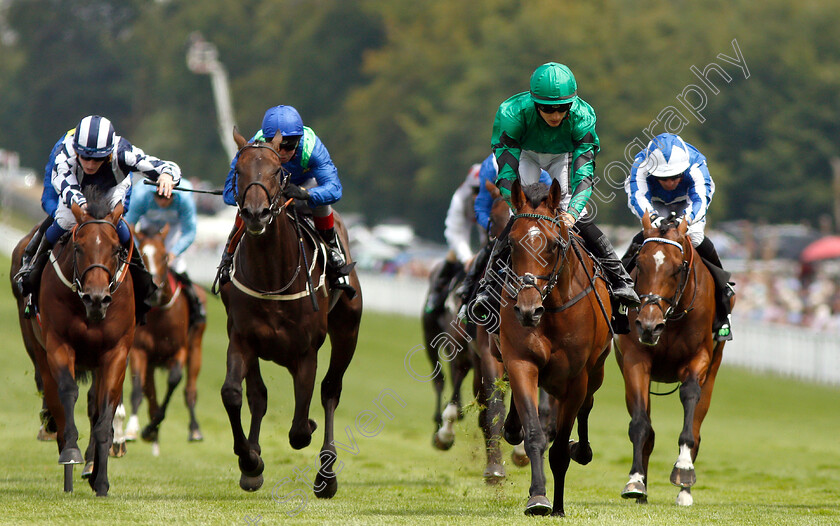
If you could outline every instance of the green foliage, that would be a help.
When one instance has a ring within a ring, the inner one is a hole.
[[[621,184],[631,156],[662,128],[661,113],[673,107],[687,118],[679,133],[706,153],[717,188],[712,219],[814,220],[832,210],[830,159],[838,154],[840,99],[840,38],[832,25],[840,16],[840,5],[829,0],[706,1],[700,2],[598,0],[576,3],[547,0],[427,0],[423,2],[372,0],[270,0],[254,3],[115,0],[9,0],[0,15],[0,147],[19,151],[26,166],[41,167],[53,141],[85,114],[97,112],[111,117],[121,133],[152,154],[177,161],[187,174],[222,184],[228,165],[218,134],[210,78],[189,72],[184,61],[189,34],[197,30],[216,46],[230,77],[236,121],[246,136],[258,128],[265,108],[282,103],[294,105],[321,137],[336,162],[345,190],[341,210],[364,212],[372,221],[396,215],[409,219],[423,234],[440,237],[449,197],[471,165],[488,155],[492,120],[500,101],[528,87],[528,77],[537,65],[552,60],[569,64],[577,78],[580,96],[595,107],[602,150],[597,159],[599,222],[632,223]],[[701,121],[678,100],[692,84],[706,92]],[[720,92],[714,95],[691,71],[714,64],[721,66],[729,81],[712,71],[707,76]],[[733,42],[737,43],[749,70],[749,76],[719,56],[734,57]]]

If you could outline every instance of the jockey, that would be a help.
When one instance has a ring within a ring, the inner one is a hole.
[[[610,241],[587,215],[584,209],[592,192],[595,157],[599,150],[599,140],[595,131],[596,116],[591,106],[578,96],[576,80],[568,67],[554,62],[539,65],[530,78],[530,91],[519,93],[502,102],[496,114],[491,144],[500,170],[496,183],[509,205],[512,184],[518,178],[522,186],[537,183],[541,169],[546,170],[560,185],[564,196],[560,205],[559,216],[569,226],[575,225],[588,250],[598,259],[610,283],[613,296],[627,306],[637,306],[640,302],[634,290],[632,280],[616,255]],[[489,292],[483,289],[476,298],[478,304],[489,301]],[[497,243],[498,251],[507,244]]]
[[[157,192],[152,186],[140,184],[135,190],[133,206],[124,217],[129,224],[134,224],[137,231],[148,230],[159,231],[168,224],[170,228],[164,243],[167,251],[171,257],[169,264],[170,271],[182,284],[182,289],[189,302],[190,324],[206,321],[206,314],[187,273],[187,263],[181,256],[191,246],[196,236],[196,204],[190,193],[184,192],[173,192],[169,198]],[[187,179],[181,179],[178,189],[193,189],[192,185]]]
[[[457,291],[462,301],[462,306],[458,317],[466,319],[467,305],[475,293],[475,286],[479,277],[483,274],[490,257],[495,242],[495,238],[489,238],[491,230],[491,215],[494,199],[487,187],[486,182],[494,185],[498,174],[498,165],[495,157],[492,153],[480,164],[479,179],[479,191],[474,204],[474,211],[475,219],[479,226],[488,233],[488,242],[481,247],[468,271],[463,282]],[[539,181],[547,186],[551,185],[551,177],[545,170],[541,170]]]
[[[33,293],[37,292],[41,273],[51,249],[59,239],[77,224],[70,206],[74,203],[84,208],[87,202],[82,192],[89,186],[96,186],[106,193],[113,209],[119,203],[127,206],[126,197],[131,184],[130,172],[135,169],[157,183],[160,194],[170,195],[173,187],[180,181],[180,169],[177,164],[147,155],[124,138],[116,135],[112,123],[106,118],[96,115],[91,115],[83,118],[76,127],[63,137],[60,148],[55,149],[55,162],[50,175],[52,185],[59,198],[55,209],[50,216],[52,221],[31,258],[25,258],[23,266],[15,278],[25,297],[25,316],[30,318],[35,312],[32,303]],[[154,291],[153,283],[136,251],[131,251],[133,255],[131,265],[137,306],[136,317],[141,322],[148,309],[148,299]],[[120,241],[127,250],[130,246],[131,233],[125,222],[121,221],[117,228]],[[49,195],[47,191],[41,200],[46,209],[51,208]]]
[[[687,234],[692,244],[703,259],[715,267],[710,269],[716,283],[717,311],[714,328],[715,340],[720,341],[731,340],[730,298],[735,292],[728,282],[729,274],[723,271],[721,262],[713,243],[704,233],[708,208],[714,194],[715,186],[708,170],[706,159],[696,148],[675,134],[664,133],[655,137],[646,148],[637,154],[629,176],[625,182],[625,190],[628,195],[628,205],[633,213],[640,219],[649,212],[652,224],[657,227],[673,213],[689,223]],[[622,260],[629,271],[633,268],[636,256],[643,243],[644,235],[640,232],[635,236]]]
[[[476,222],[474,210],[474,203],[479,192],[479,176],[480,164],[473,164],[470,169],[466,178],[458,187],[452,196],[445,220],[444,236],[449,247],[442,269],[432,286],[425,308],[426,312],[434,312],[442,309],[448,292],[447,286],[454,277],[463,270],[465,265],[473,256],[470,244],[470,236]],[[480,237],[483,229],[479,227]]]
[[[353,266],[347,265],[340,241],[335,231],[332,204],[341,199],[342,188],[337,171],[328,151],[314,131],[304,125],[298,112],[293,106],[279,105],[266,110],[261,128],[250,141],[271,141],[278,132],[283,139],[279,147],[279,154],[283,168],[291,173],[290,183],[283,195],[306,202],[313,214],[315,226],[328,248],[328,268],[333,275],[331,287],[344,289],[352,299],[356,293],[347,277]],[[231,266],[243,223],[237,214],[234,227],[227,242],[219,268],[218,279],[220,285],[228,281]],[[238,152],[231,163],[224,190],[224,203],[237,206],[236,174],[235,167],[239,157]]]

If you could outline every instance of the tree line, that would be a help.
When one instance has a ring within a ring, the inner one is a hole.
[[[472,165],[488,155],[493,117],[500,101],[527,88],[531,71],[547,60],[568,64],[578,79],[579,95],[596,109],[601,147],[596,166],[598,216],[602,222],[632,223],[621,184],[631,157],[658,132],[678,132],[706,155],[717,189],[711,211],[711,221],[743,218],[773,222],[811,220],[833,211],[831,161],[838,151],[840,96],[840,35],[832,26],[840,17],[840,5],[829,0],[771,1],[596,0],[581,2],[486,0],[265,0],[254,3],[123,0],[5,0],[0,7],[0,148],[19,151],[25,166],[42,167],[54,141],[86,114],[99,113],[112,118],[120,133],[151,154],[179,162],[185,173],[221,185],[229,164],[219,139],[210,80],[188,70],[185,58],[188,36],[196,30],[215,45],[229,74],[236,122],[245,135],[255,132],[268,106],[293,104],[330,150],[345,189],[339,210],[363,213],[371,222],[401,216],[425,235],[439,238],[451,194]]]

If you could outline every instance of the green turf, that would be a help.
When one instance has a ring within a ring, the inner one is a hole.
[[[337,441],[350,445],[348,430],[355,439],[355,454],[338,450],[342,464],[337,497],[326,501],[316,500],[304,482],[296,481],[296,470],[314,472],[323,430],[316,431],[312,446],[293,451],[286,440],[294,402],[287,370],[265,363],[262,368],[269,391],[269,408],[262,429],[265,486],[249,495],[238,488],[239,475],[228,423],[219,393],[224,375],[226,339],[222,302],[211,300],[202,374],[199,383],[198,417],[206,440],[187,444],[187,416],[180,387],[161,431],[161,456],[153,457],[148,443],[130,443],[127,457],[109,461],[111,490],[108,498],[96,498],[85,483],[77,478],[75,493],[64,495],[55,444],[35,441],[39,403],[33,380],[33,370],[23,349],[8,285],[8,261],[0,257],[0,339],[6,343],[0,356],[0,441],[6,448],[0,464],[0,523],[19,524],[254,524],[491,524],[532,522],[521,514],[528,494],[529,470],[507,465],[509,477],[501,486],[487,487],[482,480],[484,452],[473,414],[459,424],[455,446],[444,453],[431,448],[433,389],[406,373],[404,356],[420,343],[419,321],[403,317],[366,314],[357,353],[345,379],[343,396],[337,412]],[[597,394],[591,421],[594,458],[589,466],[572,465],[567,476],[565,524],[838,524],[840,518],[840,390],[722,367],[704,430],[692,508],[675,506],[676,489],[667,480],[676,455],[681,413],[677,394],[655,399],[652,417],[658,441],[650,463],[649,504],[643,507],[619,498],[632,461],[622,383],[615,361],[610,357],[604,386]],[[376,436],[364,437],[356,426],[356,417],[377,413],[382,429]],[[392,398],[382,398],[394,418],[389,419],[374,402],[388,388],[406,404],[403,408]],[[76,409],[83,441],[89,436],[81,395]],[[412,361],[415,371],[425,374],[430,370],[421,353]],[[316,394],[310,416],[323,424],[323,412]],[[159,392],[163,384],[163,373],[158,374]],[[147,422],[143,404],[140,423]],[[319,380],[326,366],[322,359]]]

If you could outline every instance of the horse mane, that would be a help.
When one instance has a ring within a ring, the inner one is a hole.
[[[672,230],[676,230],[679,224],[675,217],[675,219],[667,219],[662,222],[659,227],[660,236],[664,236],[668,231]]]
[[[523,193],[533,208],[537,208],[540,204],[548,198],[549,192],[549,187],[542,183],[539,182],[522,186]]]
[[[83,193],[87,201],[87,214],[96,219],[103,219],[113,211],[108,200],[106,193],[97,187],[91,185],[84,189]]]

